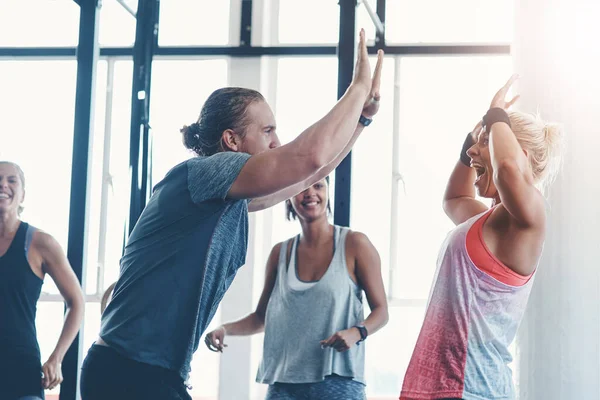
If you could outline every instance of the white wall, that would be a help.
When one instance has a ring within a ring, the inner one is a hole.
[[[526,315],[517,341],[519,363],[516,375],[521,400],[558,399],[598,400],[600,396],[600,261],[597,254],[600,247],[600,212],[598,202],[600,194],[600,126],[596,117],[600,108],[600,48],[596,42],[600,35],[600,7],[597,1],[573,0],[518,0],[516,8],[516,30],[514,52],[515,69],[522,76],[518,90],[522,97],[519,108],[525,111],[539,111],[545,119],[553,120],[564,123],[567,142],[563,172],[550,192],[549,202],[551,208],[546,245]]]

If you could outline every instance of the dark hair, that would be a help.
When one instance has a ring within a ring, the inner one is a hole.
[[[246,113],[248,106],[256,101],[264,101],[264,97],[257,91],[250,89],[235,87],[228,87],[216,90],[210,95],[204,104],[197,122],[183,127],[180,131],[183,135],[183,144],[200,156],[209,156],[224,150],[222,139],[223,132],[228,129],[234,130],[240,137],[244,137],[246,128],[249,123]]]
[[[19,165],[13,162],[9,161],[0,161],[0,165],[4,164],[9,165],[10,165],[16,169],[20,180],[21,180],[21,184],[24,190],[25,186],[25,176],[23,171]],[[19,205],[18,211],[18,215],[19,215],[23,212],[24,208],[22,205]]]
[[[290,199],[285,200],[286,212],[286,219],[289,221],[298,219],[297,218],[297,214],[294,209],[293,207]],[[330,199],[328,195],[327,205],[327,211],[330,216],[332,214]],[[325,179],[327,183],[328,189],[328,193],[329,195],[329,185],[330,181],[329,176],[326,176]]]

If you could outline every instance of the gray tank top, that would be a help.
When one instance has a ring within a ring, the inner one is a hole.
[[[287,274],[296,274],[295,252],[297,239],[289,239],[281,245],[276,281],[266,310],[263,356],[256,378],[257,382],[266,384],[281,383],[302,383],[321,382],[326,376],[334,374],[349,377],[364,384],[364,368],[365,346],[364,342],[354,346],[348,351],[340,353],[331,348],[322,349],[319,341],[327,339],[336,332],[353,327],[364,320],[362,297],[362,289],[355,284],[348,273],[345,256],[345,245],[348,229],[335,226],[336,245],[332,261],[322,278],[312,286],[297,291],[290,286]],[[288,247],[292,241],[294,245],[288,268],[286,264]]]

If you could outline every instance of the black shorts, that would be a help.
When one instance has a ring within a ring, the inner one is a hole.
[[[35,398],[44,399],[44,391],[42,385],[42,368],[40,359],[36,357],[17,355],[8,355],[9,362],[4,362],[0,363],[0,390],[2,394],[2,399],[11,400],[17,400],[23,398]]]
[[[183,381],[177,372],[164,368],[143,363],[124,357],[108,346],[92,345],[83,363],[80,384],[82,400],[139,400],[155,399],[168,400],[192,400]]]

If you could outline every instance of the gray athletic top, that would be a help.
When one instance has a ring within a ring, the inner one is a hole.
[[[103,314],[100,335],[102,339],[123,356],[140,362],[177,371],[185,381],[189,372],[192,355],[198,347],[201,336],[211,320],[224,294],[232,282],[238,270],[245,262],[248,232],[248,213],[247,200],[237,200],[226,198],[230,189],[250,155],[244,153],[222,152],[208,157],[194,157],[174,167],[154,189],[153,194],[130,235],[121,262],[121,272],[111,300]]]
[[[321,382],[326,376],[334,374],[349,377],[364,384],[364,365],[365,343],[355,345],[345,352],[339,353],[331,348],[322,349],[319,341],[327,339],[336,332],[353,327],[364,320],[362,297],[362,291],[349,276],[345,256],[345,243],[348,229],[336,226],[334,239],[336,243],[335,250],[331,263],[323,276],[314,286],[298,291],[290,287],[287,273],[296,274],[296,252],[298,238],[288,240],[282,244],[277,269],[277,278],[268,305],[265,320],[265,331],[263,357],[257,375],[257,382],[266,384],[281,383],[302,383]],[[289,267],[286,265],[287,249],[291,241],[293,244]]]

